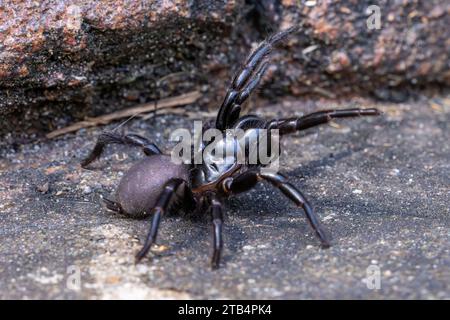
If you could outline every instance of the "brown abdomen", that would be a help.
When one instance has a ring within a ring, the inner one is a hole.
[[[178,165],[173,163],[170,156],[164,155],[155,155],[146,158],[132,166],[120,181],[116,196],[116,200],[120,203],[124,211],[128,214],[137,217],[149,213],[155,204],[158,197],[162,191],[163,187],[167,181],[173,178],[180,178],[188,181],[188,169],[186,165]]]

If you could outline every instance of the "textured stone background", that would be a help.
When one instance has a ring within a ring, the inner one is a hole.
[[[437,90],[450,82],[449,62],[450,42],[448,35],[450,3],[441,1],[350,1],[298,1],[294,0],[272,1],[237,0],[233,1],[139,1],[111,0],[96,1],[72,0],[54,1],[0,1],[0,114],[5,121],[1,127],[1,132],[22,131],[27,136],[49,131],[78,119],[195,89],[201,90],[204,96],[200,106],[214,108],[219,103],[232,73],[252,47],[271,32],[300,23],[305,25],[303,32],[286,42],[283,48],[278,50],[261,91],[265,98],[290,95],[299,96],[323,96],[331,98],[355,94],[374,97],[384,100],[403,101],[425,87]],[[368,30],[366,23],[367,19],[366,8],[372,4],[378,4],[381,9],[381,30]]]

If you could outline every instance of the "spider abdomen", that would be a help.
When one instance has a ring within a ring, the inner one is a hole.
[[[124,175],[119,184],[116,195],[116,200],[121,206],[124,212],[132,216],[141,216],[149,212],[154,206],[158,197],[162,191],[165,184],[171,179],[178,178],[188,181],[188,171],[185,165],[179,165],[172,162],[170,156],[164,155],[154,155],[145,158],[131,167],[128,172]]]

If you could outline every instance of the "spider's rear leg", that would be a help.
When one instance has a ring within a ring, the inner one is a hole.
[[[363,116],[376,116],[382,113],[377,109],[373,108],[363,109],[355,108],[353,109],[331,110],[320,111],[313,113],[297,118],[289,118],[285,119],[273,120],[269,121],[266,126],[267,129],[279,129],[280,135],[288,134],[294,132],[303,130],[322,124],[329,123],[332,119],[341,118],[345,118]]]
[[[116,133],[110,132],[103,132],[98,138],[96,144],[94,148],[88,156],[81,162],[81,166],[85,167],[100,157],[103,152],[105,147],[110,144],[117,144],[135,146],[140,147],[146,155],[150,155],[161,154],[160,150],[155,144],[151,142],[146,138],[136,134],[132,134],[122,135]]]
[[[272,173],[252,171],[246,171],[232,180],[228,180],[229,182],[224,185],[225,191],[228,192],[237,193],[244,192],[254,187],[259,180],[264,180],[270,183],[282,191],[285,196],[286,196],[298,206],[303,209],[309,222],[322,244],[322,247],[328,248],[330,245],[329,235],[322,226],[312,207],[306,199],[304,195],[282,175],[278,173]]]
[[[102,200],[104,203],[107,209],[113,212],[121,215],[127,217],[137,219],[143,219],[147,217],[149,215],[147,214],[143,214],[140,216],[131,215],[126,212],[122,207],[120,203],[109,199],[107,198],[102,198]]]
[[[147,254],[151,247],[153,243],[155,243],[160,222],[162,215],[169,209],[169,205],[173,199],[176,195],[177,190],[181,185],[186,183],[183,179],[179,179],[175,178],[168,181],[165,185],[155,205],[152,209],[150,214],[153,215],[151,227],[143,247],[136,256],[136,262],[138,262]]]
[[[102,198],[103,201],[107,209],[112,211],[116,213],[123,214],[124,214],[124,212],[120,204],[120,203],[113,201],[107,198]]]

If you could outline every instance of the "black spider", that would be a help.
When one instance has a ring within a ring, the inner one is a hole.
[[[92,152],[81,164],[84,168],[100,156],[105,146],[109,144],[122,144],[140,147],[147,157],[133,166],[124,176],[119,185],[115,201],[104,199],[108,209],[133,217],[145,217],[152,214],[152,224],[144,245],[136,257],[138,262],[145,256],[156,239],[158,228],[162,215],[176,204],[178,208],[191,212],[208,213],[212,216],[213,234],[213,253],[211,261],[212,268],[218,268],[223,244],[222,238],[223,205],[224,199],[234,194],[247,191],[255,186],[258,181],[266,181],[276,187],[305,212],[308,220],[324,247],[329,247],[330,243],[326,233],[305,196],[281,174],[261,170],[264,166],[260,162],[255,165],[241,164],[236,161],[230,163],[214,162],[214,154],[204,154],[213,162],[198,164],[175,164],[169,155],[164,155],[157,146],[145,138],[135,134],[120,135],[115,133],[107,132],[101,134]],[[283,40],[297,28],[291,28],[273,35],[259,45],[248,57],[244,65],[233,79],[218,113],[214,128],[221,130],[224,135],[226,129],[243,129],[258,135],[259,129],[278,129],[280,136],[309,128],[326,123],[335,118],[362,116],[373,116],[381,114],[377,109],[353,109],[320,111],[300,117],[271,120],[266,120],[254,115],[240,116],[241,106],[258,85],[268,65],[269,56],[273,46]],[[199,151],[203,151],[208,144],[202,144]]]

